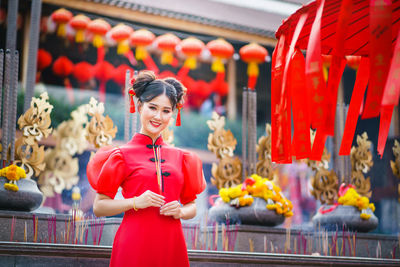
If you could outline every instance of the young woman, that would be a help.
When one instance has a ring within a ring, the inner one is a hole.
[[[186,245],[183,234],[180,219],[190,219],[196,215],[196,195],[202,192],[206,185],[202,171],[202,164],[198,157],[193,153],[172,147],[163,142],[161,132],[168,126],[174,112],[182,103],[185,90],[182,84],[173,78],[157,79],[153,72],[143,71],[138,76],[133,85],[134,94],[138,100],[138,111],[140,115],[141,127],[140,133],[135,134],[130,142],[117,148],[104,148],[99,150],[87,166],[87,175],[92,186],[97,192],[93,207],[96,216],[110,216],[125,212],[122,222],[117,232],[114,240],[110,266],[189,266]],[[115,194],[120,186],[125,199],[119,200],[114,200]]]

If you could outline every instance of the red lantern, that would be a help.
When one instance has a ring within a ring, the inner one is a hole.
[[[78,43],[82,43],[84,40],[84,31],[88,26],[91,20],[87,16],[80,14],[75,16],[70,20],[69,24],[76,32],[75,37],[75,41]]]
[[[263,47],[255,43],[251,43],[242,47],[239,51],[242,60],[248,63],[248,67],[247,71],[248,77],[248,87],[253,90],[256,84],[259,73],[258,63],[259,64],[264,62],[267,55],[268,55],[268,51]]]
[[[136,46],[136,51],[135,56],[137,60],[145,60],[147,57],[147,52],[145,47],[149,45],[154,41],[155,37],[155,35],[151,32],[145,29],[140,29],[140,30],[133,32],[130,37],[130,41],[132,45]]]
[[[51,16],[52,20],[58,25],[57,35],[65,37],[66,35],[66,24],[72,19],[73,15],[71,12],[63,8],[60,8],[52,13]]]
[[[162,51],[161,60],[161,64],[166,65],[166,64],[170,64],[171,65],[173,61],[173,54],[175,50],[175,48],[181,41],[177,36],[171,33],[167,33],[157,37],[155,41],[157,44],[158,48]]]
[[[43,49],[39,49],[37,55],[37,68],[40,72],[41,71],[49,66],[50,66],[51,62],[52,62],[52,58],[51,54],[47,51]]]
[[[52,61],[52,57],[50,53],[43,49],[39,49],[37,55],[37,67],[36,82],[38,82],[39,81],[41,76],[41,72],[50,65]]]
[[[361,56],[346,56],[347,65],[351,68],[357,70],[358,70],[358,68],[360,64],[361,60]]]
[[[6,13],[5,9],[1,8],[0,9],[0,25],[3,24],[4,20],[5,22],[6,17]]]
[[[71,104],[74,102],[73,90],[70,82],[68,78],[68,76],[72,73],[74,66],[72,62],[66,57],[62,56],[60,57],[54,61],[53,66],[53,73],[58,76],[64,78],[64,84],[67,90],[67,95]]]
[[[94,77],[94,68],[90,63],[86,62],[80,62],[75,65],[73,70],[72,75],[77,79],[80,84],[83,84],[87,82]]]
[[[117,54],[122,55],[129,51],[129,42],[128,40],[133,31],[132,27],[129,26],[122,23],[120,23],[112,28],[110,32],[110,34],[111,38],[117,42]]]
[[[184,39],[181,43],[181,48],[182,52],[186,55],[187,59],[185,61],[184,66],[189,68],[190,69],[195,69],[197,64],[196,59],[201,53],[204,47],[204,43],[200,40],[196,38],[192,37],[191,37]]]
[[[104,36],[111,28],[110,24],[105,21],[106,20],[100,19],[95,19],[89,23],[87,29],[94,35],[93,38],[93,46],[97,48],[102,47],[103,47],[104,43],[103,38]]]
[[[133,76],[133,72],[134,70],[129,66],[125,64],[121,64],[121,65],[117,67],[114,71],[112,78],[112,80],[116,82],[118,85],[122,87],[122,92],[125,85],[126,71],[128,70],[130,71],[130,75]]]
[[[234,52],[234,49],[232,45],[225,40],[221,38],[216,39],[218,40],[213,40],[209,42],[206,46],[208,50],[209,50],[212,56],[214,57],[212,65],[212,71],[217,72],[225,72],[225,68],[223,63],[222,60],[225,59],[225,60],[231,58]]]
[[[95,71],[95,75],[96,79],[98,79],[100,83],[99,88],[100,97],[100,101],[104,103],[105,102],[106,86],[106,82],[111,79],[114,71],[114,66],[108,62],[106,61],[102,61],[98,63],[94,66]]]

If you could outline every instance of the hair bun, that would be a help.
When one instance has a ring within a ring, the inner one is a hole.
[[[171,78],[166,78],[162,81],[164,81],[169,84],[173,86],[175,89],[177,96],[177,103],[181,103],[185,94],[186,94],[187,89],[186,88],[181,82],[174,78],[170,77]]]
[[[152,71],[144,70],[146,71],[141,71],[134,81],[133,86],[133,88],[138,98],[143,94],[146,89],[147,85],[153,81],[156,80],[156,76],[153,71]]]

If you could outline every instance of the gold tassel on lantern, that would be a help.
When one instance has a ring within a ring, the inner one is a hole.
[[[136,60],[143,60],[147,58],[147,51],[144,46],[138,46],[137,45],[136,50],[135,56]]]
[[[185,61],[184,66],[192,70],[195,69],[196,69],[197,65],[196,56],[189,56]]]
[[[93,46],[97,48],[102,47],[103,45],[103,39],[101,35],[96,35],[98,34],[94,35],[93,40]]]
[[[57,35],[63,37],[67,36],[66,35],[66,24],[62,23],[60,24],[59,25],[59,26],[57,30]]]
[[[129,50],[129,42],[126,38],[126,40],[119,42],[117,48],[117,53],[118,55],[122,55],[126,54]]]
[[[75,39],[76,43],[80,43],[84,42],[84,31],[82,30],[77,30],[76,32]]]
[[[161,55],[161,64],[163,65],[172,64],[173,60],[173,52],[171,51],[163,51]]]
[[[258,76],[259,74],[259,68],[257,63],[255,62],[249,62],[247,70],[247,75],[250,76]]]
[[[221,58],[217,57],[216,57],[212,64],[211,68],[213,72],[225,72],[225,68]]]

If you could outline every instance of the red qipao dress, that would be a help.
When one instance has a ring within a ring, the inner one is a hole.
[[[103,148],[98,151],[88,164],[87,169],[87,176],[92,187],[99,193],[114,198],[120,186],[122,190],[122,195],[126,198],[138,196],[148,190],[164,195],[166,203],[177,200],[183,205],[195,200],[197,195],[205,189],[206,184],[202,170],[202,164],[199,158],[193,153],[169,146],[159,137],[154,144],[149,136],[136,133],[130,142],[117,148]],[[125,212],[122,222],[116,234],[113,245],[110,266],[136,266],[140,267],[145,266],[189,266],[186,244],[181,225],[181,221],[169,216],[160,215],[159,207],[150,207],[136,211],[132,209]],[[161,164],[161,190],[158,182],[156,168],[156,161]]]

